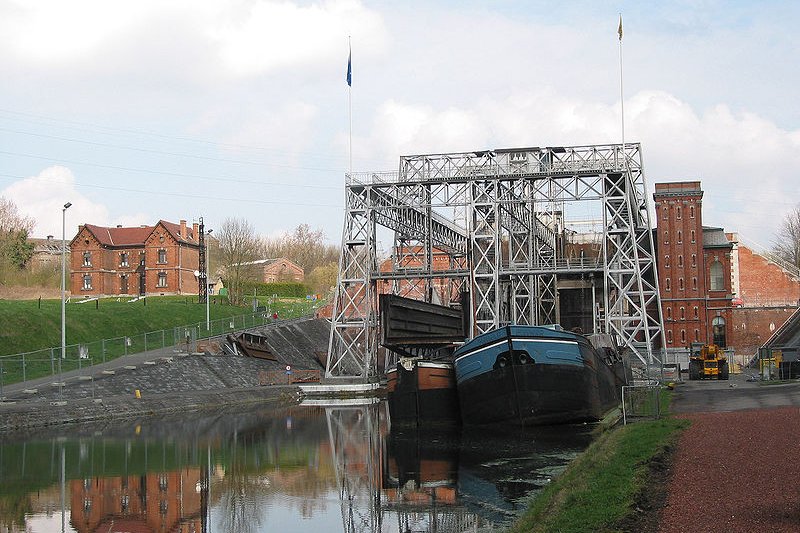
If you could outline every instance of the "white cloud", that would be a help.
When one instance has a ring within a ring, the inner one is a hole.
[[[727,231],[739,232],[766,245],[782,217],[798,201],[796,169],[800,167],[800,145],[798,132],[784,131],[771,122],[752,113],[734,113],[722,104],[699,113],[687,103],[664,91],[641,91],[626,101],[626,142],[641,142],[647,182],[651,189],[655,182],[700,179],[706,192],[704,220],[708,225],[723,225]],[[621,139],[619,106],[566,97],[546,89],[513,94],[503,99],[486,98],[464,108],[438,108],[389,100],[381,106],[369,135],[358,140],[363,151],[385,154],[406,154],[456,152],[488,148],[619,143]]]
[[[70,201],[72,205],[65,214],[65,228],[67,240],[76,234],[78,225],[88,223],[99,225],[137,225],[154,222],[143,214],[127,214],[112,217],[104,204],[97,203],[77,191],[75,177],[69,168],[61,166],[52,166],[43,170],[38,174],[15,182],[0,192],[0,195],[14,202],[22,214],[33,217],[37,222],[31,235],[43,237],[49,235],[60,238],[62,233],[62,212],[64,204]]]

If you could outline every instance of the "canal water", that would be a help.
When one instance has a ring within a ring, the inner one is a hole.
[[[549,483],[590,442],[590,425],[503,431],[479,429],[447,432],[400,431],[391,427],[385,402],[367,404],[303,405],[278,409],[224,410],[219,413],[55,428],[22,435],[0,435],[0,531],[37,533],[102,531],[136,533],[169,531],[192,532],[329,532],[490,531],[509,524],[526,506],[526,500]]]

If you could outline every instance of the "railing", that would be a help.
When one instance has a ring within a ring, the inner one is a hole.
[[[151,351],[160,351],[171,355],[177,351],[190,353],[196,350],[203,339],[225,335],[237,331],[264,325],[272,321],[266,313],[256,313],[212,320],[207,330],[205,321],[169,329],[66,346],[62,358],[61,347],[55,347],[11,355],[0,356],[0,392],[4,385],[49,376],[60,376],[64,373],[82,369],[89,366],[102,363],[134,354]]]
[[[622,386],[622,400],[623,422],[625,424],[636,419],[658,419],[660,416],[660,407],[661,399],[660,395],[661,387],[657,382],[652,382],[644,385]]]
[[[259,386],[279,385],[302,383],[318,383],[320,380],[320,370],[298,370],[291,369],[283,371],[258,371]]]

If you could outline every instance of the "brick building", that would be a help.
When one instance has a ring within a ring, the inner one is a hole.
[[[702,226],[702,192],[699,181],[656,183],[654,195],[657,225],[656,234],[657,266],[667,349],[684,349],[694,342],[717,344],[743,354],[755,354],[756,350],[792,313],[800,301],[800,276],[796,276],[739,242],[736,234],[724,232],[722,228]]]
[[[190,294],[198,294],[198,282],[195,273],[199,268],[198,223],[188,228],[184,219],[178,224],[161,220],[154,226],[126,227],[104,227],[87,224],[80,226],[77,234],[69,244],[71,295],[76,296],[92,296]]]
[[[265,283],[285,281],[304,282],[304,272],[303,268],[286,258],[277,258],[275,259],[266,259],[258,260],[247,263],[254,271],[256,278]]]
[[[704,227],[702,223],[702,192],[699,181],[673,183],[656,183],[654,196],[657,222],[656,238],[657,266],[665,330],[665,344],[667,349],[688,347],[693,342],[713,342],[721,346],[727,346],[730,336],[732,299],[731,254],[733,246],[721,228]]]

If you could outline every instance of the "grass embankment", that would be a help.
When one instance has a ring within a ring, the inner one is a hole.
[[[566,471],[533,500],[529,508],[510,528],[510,532],[599,532],[630,531],[630,525],[640,520],[636,509],[656,485],[665,483],[667,479],[654,479],[653,465],[663,465],[663,460],[688,422],[665,416],[657,420],[638,422],[607,431],[599,436],[584,453],[572,462]]]
[[[196,339],[228,333],[237,328],[263,324],[263,318],[253,315],[251,306],[230,306],[225,299],[212,297],[209,304],[210,330],[206,330],[206,305],[197,303],[197,297],[166,297],[149,297],[135,302],[113,298],[81,303],[68,303],[66,310],[66,346],[65,357],[60,366],[64,371],[113,359],[122,355],[185,343],[185,335],[191,335]],[[55,371],[61,340],[61,300],[0,300],[0,379],[6,384],[51,374]],[[271,303],[270,312],[277,312],[281,319],[298,317],[309,313],[322,302],[312,302],[302,298],[282,298]],[[14,355],[27,353],[25,360]]]

